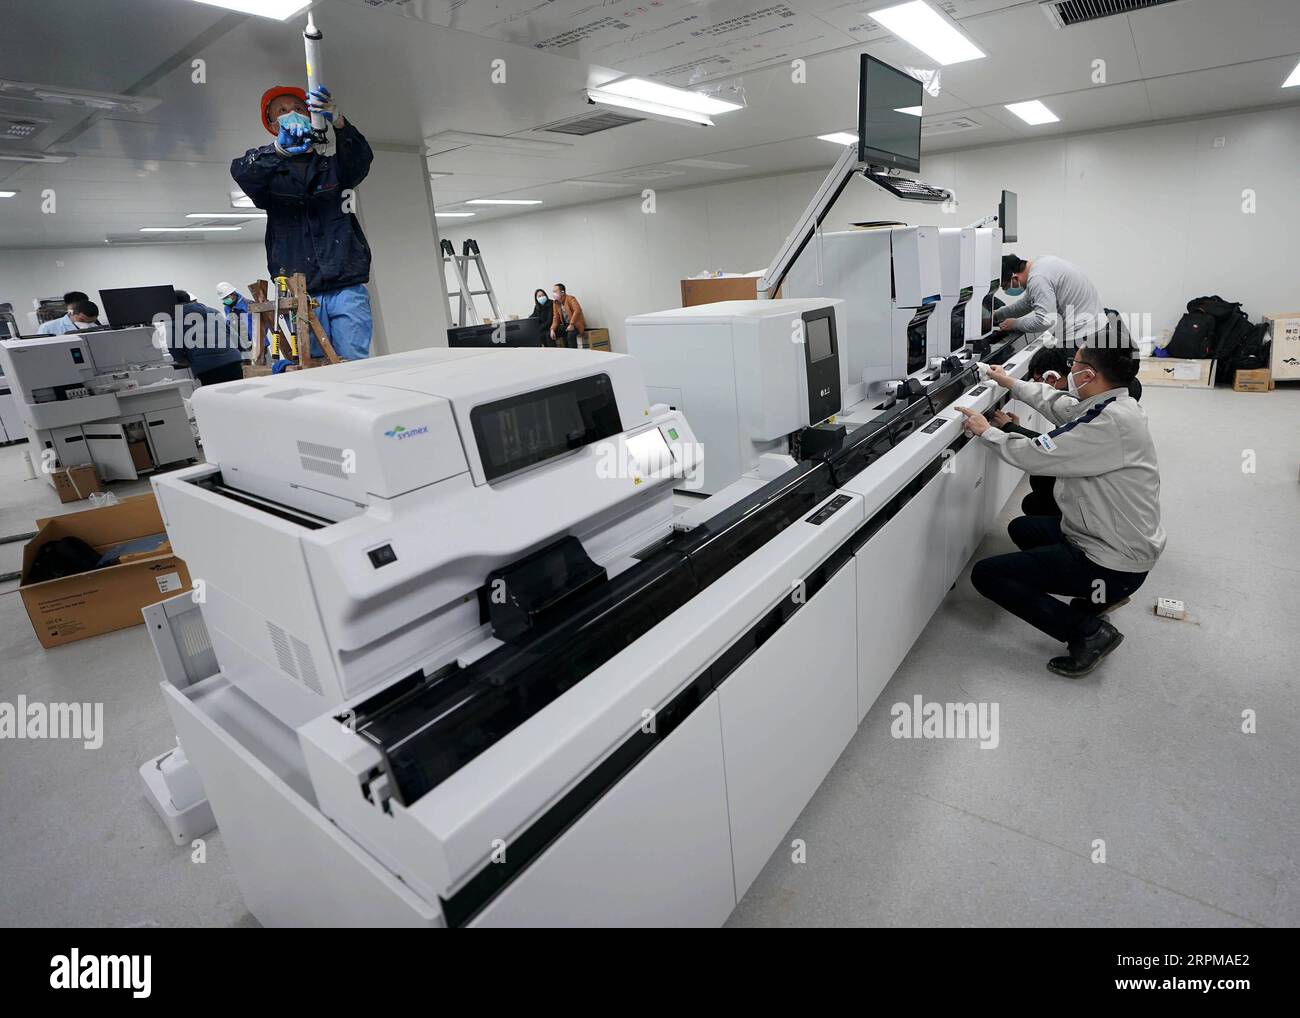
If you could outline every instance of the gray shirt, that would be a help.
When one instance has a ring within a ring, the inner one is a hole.
[[[1062,512],[1062,533],[1098,565],[1125,572],[1149,572],[1163,550],[1167,539],[1160,520],[1158,463],[1143,410],[1124,388],[1114,388],[1081,401],[1045,383],[1018,380],[1010,390],[1013,396],[1041,412],[1058,427],[1034,439],[989,427],[982,436],[1002,459],[1033,474],[1057,477],[1053,492]]]
[[[1047,255],[1031,260],[1024,296],[994,312],[994,323],[1007,318],[1016,318],[1013,330],[1033,334],[1050,330],[1059,340],[1075,340],[1098,331],[1105,323],[1104,311],[1096,288],[1077,266],[1057,256]]]

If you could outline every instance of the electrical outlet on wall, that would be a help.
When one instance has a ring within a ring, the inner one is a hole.
[[[1216,136],[1213,141],[1213,147],[1216,149],[1224,148],[1226,144],[1226,136]]]

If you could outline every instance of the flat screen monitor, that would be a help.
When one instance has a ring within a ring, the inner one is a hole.
[[[1003,243],[1013,243],[1018,240],[1017,229],[1017,194],[1003,189],[999,206],[999,225],[1003,232]]]
[[[157,315],[172,316],[174,312],[174,288],[170,285],[161,285],[100,290],[101,312],[110,324],[116,327],[152,324]]]
[[[862,54],[860,64],[858,123],[858,160],[869,164],[915,172],[920,171],[920,142],[923,87],[919,80],[867,54]]]

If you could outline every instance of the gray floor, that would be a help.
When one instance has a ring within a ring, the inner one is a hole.
[[[1300,579],[1300,389],[1263,394],[1150,389],[1145,399],[1162,461],[1168,550],[1137,599],[1114,616],[1128,640],[1098,673],[1077,683],[1053,677],[1042,666],[1055,649],[1045,638],[977,597],[965,578],[958,582],[787,839],[806,843],[806,863],[793,864],[789,847],[778,850],[731,918],[730,925],[1294,925],[1300,922],[1300,623],[1294,594]],[[201,866],[173,845],[139,789],[137,765],[170,745],[173,735],[157,686],[157,669],[145,631],[139,627],[44,652],[11,585],[0,590],[0,699],[103,700],[109,737],[99,751],[57,742],[0,742],[0,925],[252,925],[216,833]],[[891,739],[889,706],[919,694],[929,701],[997,701],[1000,712],[1000,746],[986,751],[969,742]],[[30,530],[35,517],[66,511],[43,482],[25,481],[17,447],[0,448],[0,535]],[[1184,623],[1157,619],[1149,611],[1157,593],[1184,599],[1191,615]],[[0,546],[0,573],[18,567],[18,546]],[[1241,711],[1256,710],[1259,734],[1241,734]],[[983,555],[1011,547],[1001,532],[985,541]],[[1241,472],[1246,449],[1255,450],[1257,473]],[[1091,861],[1097,838],[1105,841],[1106,863]]]

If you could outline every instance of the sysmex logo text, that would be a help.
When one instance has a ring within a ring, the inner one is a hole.
[[[401,425],[397,425],[384,433],[386,437],[394,438],[400,441],[428,433],[428,425],[423,425],[410,428]]]

